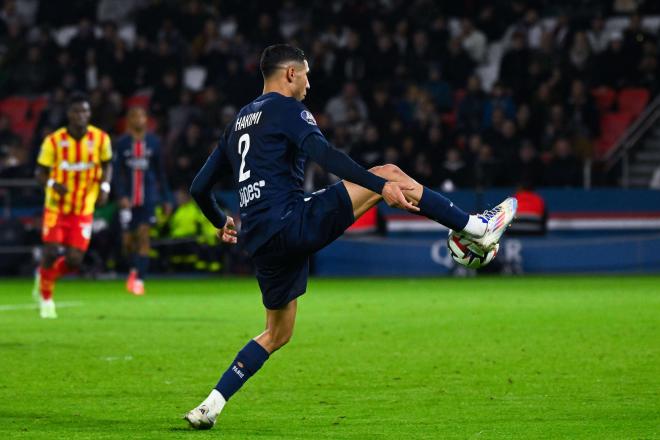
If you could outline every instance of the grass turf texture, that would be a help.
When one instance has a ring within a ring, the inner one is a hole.
[[[143,299],[125,294],[121,282],[62,281],[58,286],[57,302],[83,302],[77,307],[59,309],[59,320],[40,320],[36,310],[0,310],[0,438],[146,438],[299,439],[598,438],[644,439],[660,437],[660,277],[561,277],[397,280],[312,280],[308,293],[300,300],[297,327],[291,344],[275,354],[229,403],[213,431],[191,432],[180,417],[204,398],[240,347],[263,328],[263,313],[254,280],[155,280],[147,282],[148,294]],[[31,281],[0,280],[0,305],[29,303]]]

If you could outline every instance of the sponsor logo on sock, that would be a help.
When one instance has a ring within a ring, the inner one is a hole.
[[[233,367],[232,365],[232,371],[235,372],[242,380],[244,377],[244,373],[241,371],[234,365]]]

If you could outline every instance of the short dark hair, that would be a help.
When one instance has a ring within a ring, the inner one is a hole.
[[[264,79],[270,77],[277,68],[280,67],[283,62],[292,61],[303,63],[306,58],[304,52],[300,49],[288,44],[277,44],[267,47],[262,53],[260,63],[260,69]]]
[[[78,91],[76,91],[71,94],[68,99],[67,104],[67,109],[70,109],[73,105],[78,103],[89,102],[89,98],[88,97],[85,93]]]

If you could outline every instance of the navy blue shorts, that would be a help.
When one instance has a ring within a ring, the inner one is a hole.
[[[309,195],[303,201],[295,206],[289,223],[256,251],[252,259],[256,268],[256,275],[262,294],[262,302],[267,309],[281,309],[291,301],[305,293],[306,289],[309,269],[309,257],[339,237],[354,221],[352,202],[342,181]]]
[[[145,224],[152,225],[156,223],[155,208],[154,204],[144,204],[144,205],[131,208],[132,214],[131,221],[129,225],[129,230],[135,230],[141,224]]]

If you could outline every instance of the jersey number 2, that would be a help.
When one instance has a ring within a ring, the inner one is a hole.
[[[244,181],[250,178],[250,170],[245,170],[245,159],[250,147],[250,137],[248,133],[244,133],[239,139],[238,146],[238,152],[241,156],[241,163],[239,171],[239,183]]]

